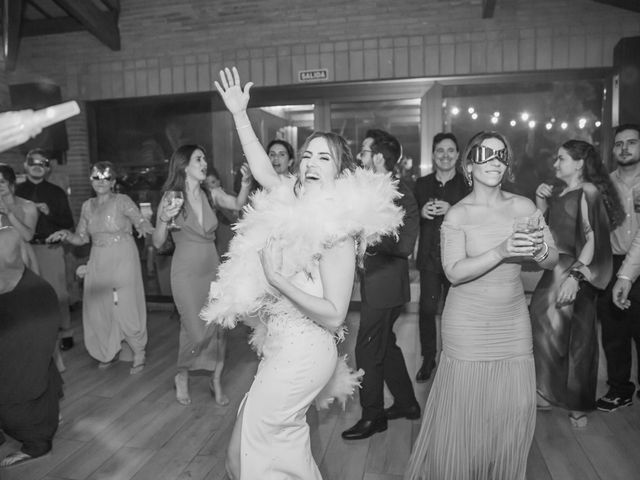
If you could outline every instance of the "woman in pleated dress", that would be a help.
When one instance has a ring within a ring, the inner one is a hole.
[[[551,268],[558,259],[551,235],[546,227],[514,231],[514,221],[525,216],[530,223],[542,222],[541,214],[529,199],[502,191],[501,184],[513,167],[512,151],[505,137],[495,132],[481,132],[472,138],[462,157],[463,173],[472,185],[472,192],[448,211],[441,229],[443,270],[452,283],[442,316],[442,354],[426,407],[422,426],[412,452],[405,480],[524,480],[527,458],[535,427],[535,376],[530,322],[520,275],[522,261],[535,261],[543,268]]]

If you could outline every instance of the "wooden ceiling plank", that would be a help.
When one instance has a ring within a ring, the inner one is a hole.
[[[84,0],[55,0],[57,4],[64,9],[77,20],[91,33],[103,43],[111,49],[115,51],[120,50],[120,36],[117,24],[117,16],[110,12],[101,12],[92,2]]]
[[[483,0],[482,7],[482,18],[485,19],[493,18],[495,10],[496,0]]]
[[[637,0],[595,0],[596,2],[632,11],[640,12],[640,2]]]
[[[24,5],[22,0],[3,0],[3,23],[2,27],[3,33],[3,52],[5,63],[5,70],[10,71],[14,70],[16,65],[20,40],[20,32],[22,13]]]

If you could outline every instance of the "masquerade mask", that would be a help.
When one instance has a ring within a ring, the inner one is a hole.
[[[495,150],[489,147],[478,145],[473,148],[470,152],[468,158],[470,160],[475,164],[480,165],[487,163],[495,158],[506,166],[509,166],[509,161],[507,157],[507,149],[505,148],[499,150]]]
[[[27,159],[27,165],[30,166],[40,166],[45,168],[49,167],[50,163],[48,159],[40,157],[41,158],[31,158]]]
[[[114,179],[115,177],[111,169],[107,168],[101,171],[97,169],[94,167],[91,172],[91,174],[90,179],[96,181],[104,180],[106,181],[110,181]]]

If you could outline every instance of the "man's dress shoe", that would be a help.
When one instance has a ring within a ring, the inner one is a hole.
[[[342,432],[342,438],[348,440],[354,440],[365,439],[373,435],[373,434],[387,430],[387,418],[380,418],[375,420],[367,420],[361,419],[352,427]]]
[[[404,418],[412,420],[419,419],[421,415],[421,411],[420,406],[416,404],[410,407],[404,408],[394,404],[385,410],[385,415],[388,420],[391,420],[400,418]]]
[[[60,345],[59,347],[61,351],[66,351],[71,349],[74,345],[74,341],[72,337],[65,337],[60,340]]]

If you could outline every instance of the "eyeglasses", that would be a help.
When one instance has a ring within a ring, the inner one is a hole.
[[[487,163],[495,158],[506,166],[509,166],[509,160],[507,150],[506,148],[495,150],[489,147],[478,145],[473,147],[468,156],[468,159],[475,164],[479,165]]]
[[[113,180],[113,177],[109,175],[92,175],[90,178],[91,181],[100,181],[104,180],[105,181],[109,181]]]
[[[50,163],[49,159],[43,158],[30,158],[28,159],[27,160],[27,165],[30,166],[34,166],[49,167]]]

